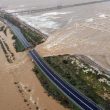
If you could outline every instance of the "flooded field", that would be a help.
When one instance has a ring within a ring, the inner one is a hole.
[[[22,14],[15,14],[17,17],[26,23],[39,30],[48,36],[47,40],[43,43],[37,46],[36,49],[42,56],[50,56],[68,54],[74,55],[75,54],[88,56],[91,59],[103,67],[110,71],[110,0],[21,0],[7,0],[0,0],[0,6],[9,12],[12,12],[20,10],[38,9],[58,6],[60,5],[64,6],[67,5],[71,5],[71,7],[54,10],[36,13]],[[8,29],[7,33],[8,37],[2,32],[0,32],[1,35],[5,40],[9,46],[10,50],[14,53],[16,61],[10,65],[7,61],[4,53],[0,45],[0,52],[1,54],[0,61],[2,65],[0,65],[0,72],[1,76],[0,78],[1,86],[0,84],[1,89],[0,94],[1,97],[0,102],[0,108],[3,110],[7,110],[7,108],[13,110],[16,106],[16,110],[25,110],[29,109],[36,110],[36,105],[41,110],[55,110],[53,109],[60,110],[68,110],[62,106],[51,97],[49,97],[38,80],[35,75],[32,71],[33,67],[33,63],[32,62],[27,55],[27,53],[16,53],[16,52],[13,46],[12,36],[10,31]]]
[[[49,0],[45,0],[45,2],[44,2],[32,0],[31,3],[24,0],[22,2],[22,3],[18,1],[19,2],[14,3],[14,5],[13,6],[9,5],[8,12],[9,12],[27,9],[38,9],[58,6],[62,5],[63,6],[68,5],[72,5],[70,6],[71,7],[54,10],[42,12],[33,13],[25,14],[16,14],[17,17],[26,23],[39,30],[43,33],[48,35],[48,38],[46,42],[38,46],[37,45],[37,49],[42,55],[47,56],[51,55],[68,54],[80,54],[88,56],[94,60],[102,66],[103,66],[109,70],[110,68],[110,51],[109,53],[110,47],[110,36],[109,38],[110,32],[110,0],[73,0],[68,0],[70,1],[64,0],[55,0],[57,1]],[[9,4],[11,3],[10,1]]]
[[[110,51],[109,53],[110,47],[110,36],[109,38],[110,32],[110,1],[105,1],[101,2],[91,3],[85,4],[79,3],[79,5],[74,5],[73,7],[60,9],[58,10],[53,10],[48,12],[36,13],[32,14],[24,15],[17,14],[18,18],[19,18],[28,24],[37,29],[41,31],[49,36],[46,42],[38,46],[37,48],[40,53],[45,56],[53,55],[66,54],[82,54],[90,57],[102,66],[108,69],[109,71],[110,67],[110,57]]]

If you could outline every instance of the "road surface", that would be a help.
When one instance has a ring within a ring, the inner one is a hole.
[[[88,110],[101,110],[101,108],[94,103],[94,102],[90,100],[85,96],[78,91],[74,88],[72,87],[59,76],[47,65],[35,50],[33,50],[35,49],[31,50],[30,49],[29,54],[36,64],[37,65],[38,65],[41,70],[49,79],[50,81],[51,79],[52,83],[56,85],[59,89],[61,91],[70,99],[78,105],[81,109]],[[22,34],[20,30],[20,29],[8,22],[6,23],[9,25],[13,32],[21,42],[24,46],[25,48],[29,48],[30,46],[30,45],[23,35]]]
[[[84,95],[80,94],[77,90],[72,87],[64,81],[52,70],[51,69],[42,59],[35,50],[31,50],[30,52],[29,50],[29,54],[32,58],[42,71],[55,85],[67,96],[73,101],[81,107],[82,109],[87,110],[101,110],[95,103],[87,99]]]
[[[11,28],[11,29],[16,36],[26,49],[32,46],[31,45],[28,41],[27,41],[19,28],[7,21],[4,22]]]

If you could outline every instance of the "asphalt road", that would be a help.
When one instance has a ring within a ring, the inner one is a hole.
[[[29,48],[31,45],[25,38],[20,29],[14,25],[7,21],[4,22],[11,28],[11,29],[16,36],[23,45],[25,48]]]
[[[42,71],[49,79],[50,80],[54,83],[52,84],[55,84],[59,89],[60,90],[70,99],[78,105],[81,109],[88,110],[100,110],[102,109],[98,107],[94,102],[90,100],[85,96],[79,92],[74,88],[72,87],[59,76],[47,65],[35,50],[33,50],[35,49],[31,50],[30,49],[29,54],[36,64],[36,65],[40,66],[39,67]],[[11,28],[13,32],[21,42],[24,46],[25,48],[29,48],[31,46],[25,38],[21,32],[19,28],[13,25],[8,22],[7,23],[9,27],[10,25],[10,29]]]
[[[72,87],[67,83],[61,79],[58,75],[53,72],[55,71],[52,71],[50,67],[45,63],[35,50],[31,50],[30,52],[29,50],[29,54],[32,58],[42,71],[55,85],[69,98],[82,108],[82,109],[87,110],[101,110],[95,103],[87,99],[84,95],[80,94],[77,90]]]

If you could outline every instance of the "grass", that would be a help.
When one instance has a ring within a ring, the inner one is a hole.
[[[39,44],[44,42],[45,39],[44,39],[42,35],[32,30],[28,27],[27,27],[22,24],[21,23],[19,20],[15,19],[11,16],[7,15],[5,15],[5,19],[6,19],[13,24],[18,27],[19,27],[24,36],[27,40],[28,42],[32,44],[33,48],[34,47]]]
[[[109,80],[110,80],[110,79],[103,75],[98,75],[98,71],[95,70],[93,71],[91,71],[89,69],[93,69],[86,64],[80,62],[73,56],[66,55],[64,56],[56,56],[44,58],[52,67],[57,73],[72,85],[75,87],[84,94],[91,99],[100,106],[104,108],[105,110],[109,110],[110,106],[110,98],[109,100],[110,92],[110,86],[109,86],[104,82],[99,82],[99,79],[104,77],[105,78]],[[61,104],[68,108],[76,110],[78,109],[76,106],[63,95],[62,94],[49,80],[44,76],[40,70],[35,67],[33,71],[34,71],[41,82],[43,86],[46,90],[47,91],[49,96],[51,95],[52,96],[57,100],[60,101]],[[28,29],[24,29],[23,27],[22,31],[27,40],[34,46],[38,44],[43,42],[42,39],[42,37],[38,34],[37,34],[31,30],[27,28]],[[24,49],[23,45],[22,45],[18,39],[15,40],[15,45],[16,51],[23,51]],[[105,98],[104,95],[104,94],[106,94],[109,96]],[[82,67],[80,67],[81,64],[85,65]],[[19,25],[17,23],[17,22],[15,24]],[[89,70],[88,72],[85,71],[88,70]],[[73,63],[70,62],[74,61],[73,62]]]
[[[18,38],[14,35],[12,39],[14,39],[15,40],[14,45],[14,46],[16,50],[16,52],[23,52],[25,49],[21,42],[20,43],[19,39],[16,39]]]
[[[43,43],[43,37],[37,33],[33,31],[30,29],[26,28],[22,28],[21,30],[28,42],[29,42],[34,46],[39,45],[37,44]]]
[[[76,105],[69,100],[66,96],[62,94],[60,90],[47,78],[40,70],[41,69],[39,69],[35,66],[33,70],[40,81],[42,85],[45,89],[48,94],[48,96],[51,96],[66,108],[69,108],[71,110],[80,110]]]
[[[56,56],[44,58],[49,65],[51,65],[52,68],[62,77],[72,85],[88,97],[100,106],[106,110],[110,110],[110,98],[109,100],[110,92],[110,86],[109,86],[105,83],[103,81],[103,83],[99,81],[99,79],[105,77],[103,78],[109,79],[106,76],[98,74],[98,71],[97,71],[90,67],[88,65],[81,62],[73,56],[67,55],[63,55],[65,56]],[[105,98],[104,95],[104,94],[106,94],[109,96]],[[80,66],[83,65],[82,67]]]

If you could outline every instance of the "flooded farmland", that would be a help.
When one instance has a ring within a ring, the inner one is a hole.
[[[56,10],[27,14],[17,14],[18,19],[19,18],[26,23],[39,30],[43,33],[48,35],[48,38],[46,42],[38,46],[37,48],[40,53],[45,56],[63,54],[80,54],[88,56],[102,66],[103,66],[109,70],[110,68],[110,51],[109,53],[110,46],[109,48],[110,42],[110,36],[109,38],[110,32],[110,2],[109,0],[105,1],[100,0],[94,2],[90,0],[87,0],[83,2],[81,0],[77,1],[73,1],[67,2],[73,4],[73,6]],[[65,5],[67,1],[65,1],[63,5]],[[80,5],[75,5],[75,4],[79,4]],[[66,49],[65,50],[65,51],[62,50]]]

